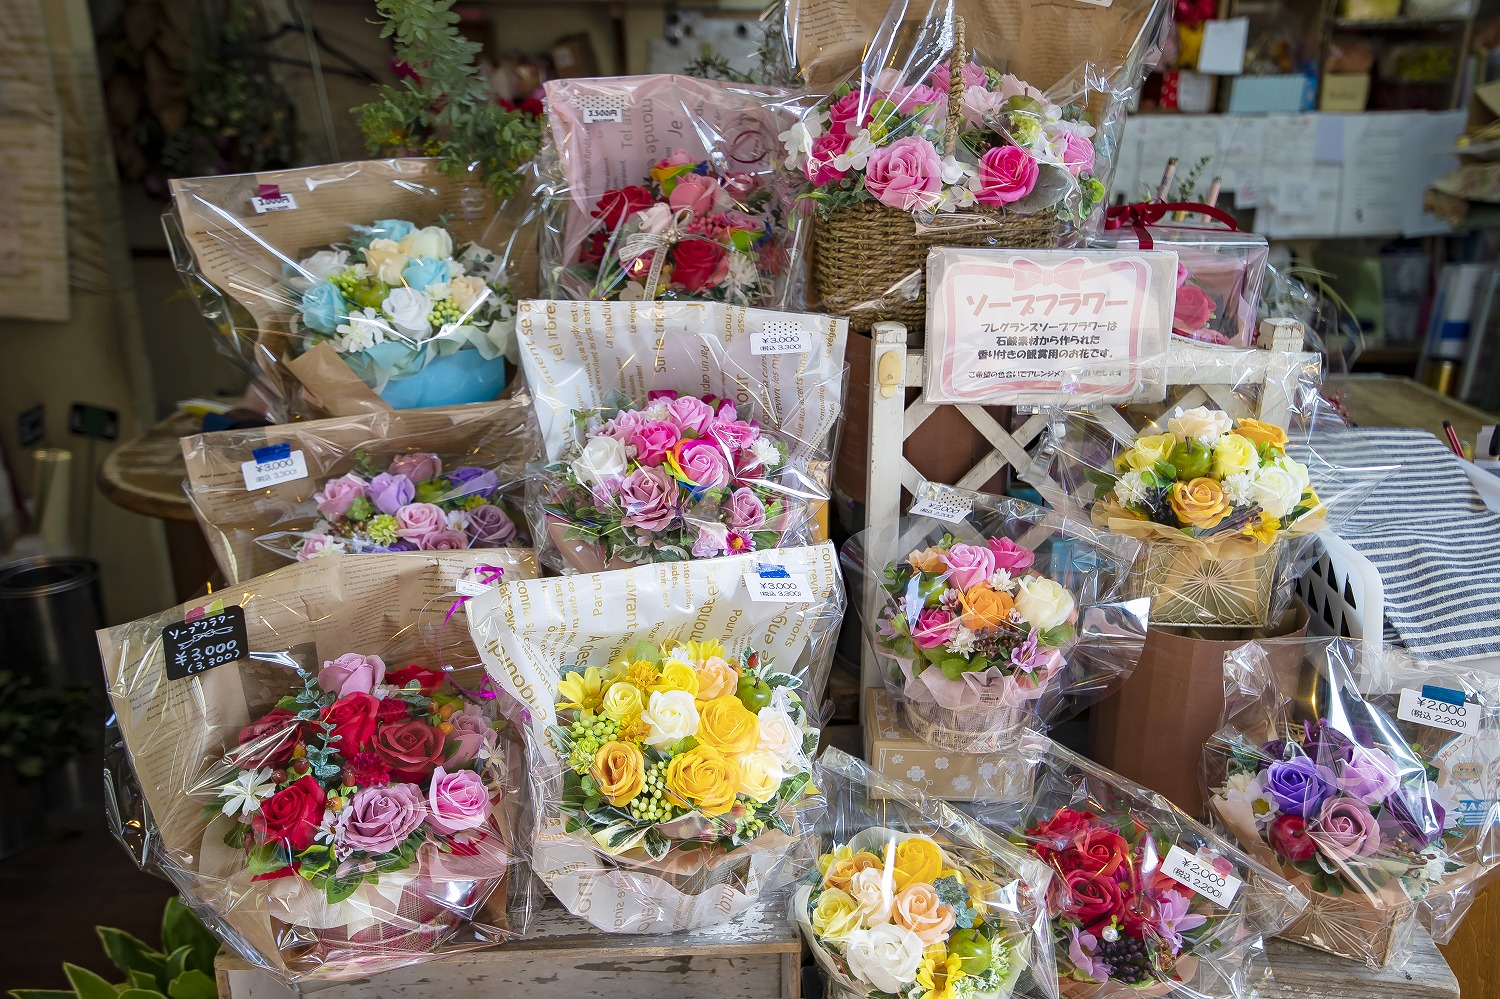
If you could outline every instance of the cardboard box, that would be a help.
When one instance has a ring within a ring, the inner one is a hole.
[[[1366,108],[1371,87],[1371,76],[1367,73],[1336,73],[1328,72],[1323,77],[1319,105],[1320,111],[1331,112],[1363,112]]]
[[[1027,769],[1017,761],[1008,760],[1000,754],[980,755],[957,754],[938,749],[917,738],[907,726],[902,708],[896,696],[882,687],[866,690],[863,717],[867,758],[875,769],[886,775],[916,786],[933,797],[956,802],[1015,800],[1029,791]]]

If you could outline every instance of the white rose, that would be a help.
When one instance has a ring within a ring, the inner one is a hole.
[[[865,922],[872,925],[886,924],[890,921],[894,900],[894,885],[887,881],[889,874],[885,869],[868,868],[858,872],[851,880],[848,891],[858,904]]]
[[[699,716],[692,693],[679,691],[653,692],[646,708],[640,719],[648,725],[646,743],[654,748],[660,749],[696,734],[699,723]]]
[[[923,957],[924,945],[916,933],[903,927],[888,924],[852,934],[847,943],[845,956],[851,973],[868,983],[880,992],[895,994],[914,981]]]
[[[322,250],[301,261],[299,266],[306,276],[314,282],[322,281],[344,270],[348,265],[349,252],[341,250]]]
[[[667,204],[659,202],[649,208],[637,213],[636,218],[643,233],[658,235],[666,231],[670,224],[675,214],[672,208]]]
[[[611,477],[623,476],[627,469],[627,458],[624,444],[613,438],[600,435],[592,439],[570,466],[575,477],[582,483],[590,486],[599,484]]]
[[[1222,411],[1200,406],[1182,413],[1168,421],[1168,430],[1179,437],[1188,440],[1198,440],[1211,445],[1233,428],[1233,420]]]
[[[488,287],[480,278],[465,276],[451,278],[449,285],[449,293],[456,307],[462,312],[466,313],[476,307],[490,295]]]
[[[803,734],[785,710],[769,705],[758,712],[760,738],[756,748],[771,753],[785,766],[794,768],[798,772],[807,768],[798,764],[803,758]]]
[[[446,259],[452,255],[453,243],[451,235],[443,228],[436,226],[430,226],[415,230],[402,239],[399,244],[400,251],[412,257],[420,257],[438,260]]]
[[[425,337],[431,332],[428,320],[432,307],[432,302],[424,293],[403,286],[392,289],[388,296],[382,303],[383,310],[397,328],[410,335]]]
[[[741,781],[738,792],[758,803],[764,804],[775,798],[787,776],[779,758],[773,752],[757,749],[740,757]]]
[[[1278,462],[1261,468],[1255,475],[1254,481],[1248,492],[1248,499],[1273,517],[1282,518],[1291,512],[1303,495],[1304,483],[1295,472],[1288,470]],[[1301,470],[1305,476],[1305,467]]]
[[[1058,583],[1040,576],[1030,576],[1018,581],[1015,597],[1015,609],[1027,623],[1039,630],[1044,631],[1066,623],[1074,612],[1075,602],[1071,593]]]

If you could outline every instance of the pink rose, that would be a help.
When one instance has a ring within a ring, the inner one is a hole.
[[[297,561],[307,561],[326,554],[341,552],[344,550],[342,540],[328,535],[314,532],[306,537],[297,555]]]
[[[651,421],[638,428],[628,442],[635,447],[637,460],[643,465],[656,466],[661,464],[667,452],[680,439],[681,435],[676,425],[667,421]]]
[[[331,520],[345,515],[356,500],[366,496],[366,483],[362,478],[352,473],[348,473],[343,476],[325,483],[322,490],[314,494],[313,498],[320,513]]]
[[[988,546],[982,546],[959,543],[952,546],[941,558],[948,567],[947,580],[949,585],[960,590],[967,590],[977,584],[985,581],[994,573],[996,566],[995,555]]]
[[[912,629],[912,638],[917,647],[923,649],[932,649],[943,645],[948,641],[959,626],[959,619],[949,611],[938,608],[923,610]]]
[[[867,108],[860,107],[865,95],[858,91],[854,91],[835,101],[829,108],[830,120],[830,131],[842,133],[851,136],[860,128],[869,124],[872,118]]]
[[[987,544],[994,557],[995,568],[1008,571],[1013,577],[1034,565],[1035,556],[1033,551],[1007,538],[998,537],[990,539]]]
[[[469,511],[465,529],[475,547],[501,546],[506,544],[517,536],[517,527],[510,517],[499,507],[491,505],[485,505]]]
[[[478,709],[471,706],[451,716],[449,722],[453,729],[448,733],[445,745],[446,765],[455,768],[464,766],[476,759],[481,750],[493,749],[497,740],[496,734],[488,721]]]
[[[420,788],[408,783],[399,783],[391,785],[365,788],[355,793],[349,802],[347,816],[338,837],[339,842],[350,849],[378,855],[390,852],[420,827],[428,812]]]
[[[667,157],[658,162],[657,167],[673,167],[693,164],[695,162],[686,150],[678,149]]]
[[[1307,827],[1307,833],[1321,852],[1336,863],[1348,861],[1355,857],[1371,857],[1379,850],[1381,839],[1377,823],[1368,806],[1357,800],[1336,795],[1325,802],[1315,821]]]
[[[691,432],[701,437],[713,417],[713,410],[703,401],[692,397],[677,397],[668,402],[669,418],[682,432]]]
[[[425,540],[432,535],[448,529],[446,516],[440,508],[431,503],[413,503],[401,509],[395,516],[398,525],[397,536],[425,548]]]
[[[469,539],[465,531],[451,528],[430,533],[418,543],[421,550],[430,551],[453,551],[466,550],[469,546]]]
[[[448,774],[440,765],[434,771],[428,795],[426,820],[429,827],[442,834],[451,834],[480,827],[485,823],[489,812],[489,793],[482,780],[476,772],[467,769]]]
[[[915,136],[909,136],[873,152],[867,164],[865,178],[866,187],[877,200],[890,207],[905,211],[915,211],[934,207],[940,198],[942,165],[936,149],[928,140]]]
[[[812,141],[803,170],[809,181],[819,186],[835,183],[847,175],[848,169],[840,169],[834,164],[835,158],[845,153],[852,141],[852,137],[848,132],[841,130],[827,132]]]
[[[619,413],[615,418],[611,420],[598,432],[602,435],[610,437],[624,443],[628,443],[637,430],[653,422],[649,417],[639,410],[627,410]]]
[[[732,451],[748,449],[758,440],[761,434],[759,427],[753,423],[732,418],[725,419],[721,416],[712,421],[706,428],[706,436],[722,445],[726,449]]]
[[[1092,171],[1095,163],[1096,151],[1092,141],[1070,130],[1059,136],[1057,141],[1059,156],[1065,168],[1075,177]]]
[[[892,101],[902,114],[909,114],[917,108],[923,106],[933,106],[945,101],[945,93],[923,84],[895,88],[888,95],[888,99]]]
[[[668,455],[665,467],[673,477],[693,487],[704,489],[720,488],[730,483],[731,469],[727,458],[719,444],[709,440],[683,440],[678,443]]]
[[[1038,90],[1012,74],[1004,74],[1001,78],[997,91],[1005,100],[1015,97],[1028,97],[1041,102],[1045,102],[1045,96]]]
[[[988,89],[988,73],[984,67],[972,61],[964,63],[961,72],[965,90],[974,87]],[[938,92],[947,94],[951,86],[950,63],[943,63],[936,67],[929,77],[929,85]]]
[[[733,229],[760,234],[765,232],[766,226],[764,220],[736,209],[732,209],[725,212],[720,216],[724,224]]]
[[[979,177],[981,185],[976,197],[980,203],[988,205],[1005,205],[1021,200],[1034,190],[1039,178],[1039,167],[1035,159],[1025,150],[1017,146],[999,146],[986,151],[981,159]]]
[[[416,484],[438,477],[442,471],[442,461],[436,454],[426,453],[415,453],[394,458],[387,470],[389,474],[404,476]]]
[[[722,193],[722,189],[715,179],[701,175],[690,173],[679,178],[668,199],[668,203],[672,209],[691,208],[695,216],[701,217],[712,213]]]
[[[624,511],[621,523],[625,526],[655,532],[665,529],[677,516],[677,484],[661,467],[643,467],[637,469],[622,481],[618,497]]]
[[[1190,335],[1204,328],[1213,317],[1216,306],[1213,298],[1195,285],[1182,285],[1177,292],[1174,310],[1173,325],[1174,330]]]
[[[731,496],[729,510],[729,526],[739,531],[754,531],[765,525],[766,513],[764,505],[749,487],[742,487],[735,490]]]
[[[323,664],[315,680],[320,688],[341,697],[354,692],[371,693],[374,687],[384,682],[387,667],[379,656],[365,656],[355,653],[347,653]]]

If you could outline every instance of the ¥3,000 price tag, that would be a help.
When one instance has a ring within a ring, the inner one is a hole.
[[[309,476],[303,451],[292,451],[289,444],[281,444],[253,450],[253,460],[242,463],[241,468],[247,490],[255,491],[278,483],[303,479]]]
[[[753,355],[766,355],[792,353],[805,353],[813,347],[813,333],[796,323],[782,322],[770,322],[760,329],[751,331],[751,350]]]
[[[768,575],[752,572],[746,574],[746,583],[749,596],[753,602],[812,602],[814,598],[809,578],[806,574],[786,574],[783,570],[782,574]]]
[[[1479,733],[1484,708],[1480,704],[1458,703],[1426,696],[1429,691],[1404,688],[1401,693],[1397,716],[1399,720],[1410,721],[1427,726],[1454,732],[1474,734]],[[1463,696],[1460,692],[1458,698]]]
[[[1220,873],[1211,861],[1188,853],[1177,845],[1173,844],[1161,869],[1162,873],[1222,907],[1227,908],[1242,885],[1241,880],[1230,874]]]
[[[914,502],[909,511],[909,515],[927,517],[957,524],[962,522],[974,511],[972,498],[939,492],[920,497]]]
[[[167,673],[170,679],[181,679],[247,657],[249,651],[244,610],[239,606],[228,606],[221,613],[167,626],[162,631]]]

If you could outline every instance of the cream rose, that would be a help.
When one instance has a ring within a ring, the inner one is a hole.
[[[1015,609],[1028,624],[1037,629],[1044,631],[1068,622],[1074,611],[1075,603],[1073,596],[1066,588],[1051,580],[1038,576],[1020,579],[1015,595]]]
[[[365,251],[365,263],[378,280],[391,285],[401,285],[403,281],[402,274],[410,258],[399,250],[398,244],[391,239],[374,239]]]
[[[1281,458],[1274,463],[1261,468],[1256,474],[1248,493],[1249,500],[1262,508],[1265,512],[1278,519],[1286,516],[1294,509],[1304,493],[1308,481],[1306,467],[1288,458]]]
[[[428,226],[410,233],[402,239],[398,245],[401,251],[411,257],[420,257],[441,260],[452,256],[453,242],[451,235],[443,228],[436,226]]]
[[[1233,421],[1228,415],[1221,411],[1200,406],[1182,413],[1168,421],[1168,430],[1184,440],[1198,440],[1212,445],[1224,434],[1232,429]]]
[[[601,706],[602,713],[608,718],[622,723],[645,710],[645,697],[641,690],[632,683],[626,682],[616,682],[609,687],[603,698]]]
[[[926,883],[915,883],[910,885],[896,897],[893,912],[893,922],[910,930],[918,935],[926,946],[942,943],[956,923],[956,914],[953,909],[942,904],[933,886]]]
[[[854,899],[845,892],[837,888],[827,888],[821,894],[811,913],[810,920],[814,932],[822,939],[837,943],[845,943],[850,936],[861,928],[861,920],[858,906]]]
[[[627,469],[627,457],[624,444],[614,438],[600,435],[592,439],[577,458],[573,460],[570,467],[577,479],[585,485],[591,486],[602,483],[611,477],[623,476]]]
[[[761,804],[765,804],[775,797],[787,776],[778,758],[771,752],[756,749],[740,757],[741,779],[738,792]]]
[[[489,287],[478,277],[458,276],[450,280],[448,293],[459,310],[466,313],[484,301],[489,294]]]
[[[343,270],[348,266],[349,252],[341,250],[322,250],[301,261],[299,265],[304,274],[314,282],[322,281]]]
[[[1259,465],[1259,454],[1254,444],[1235,432],[1223,434],[1214,446],[1212,472],[1213,476],[1221,480],[1236,474],[1254,471]]]
[[[878,925],[869,930],[857,932],[850,937],[845,948],[845,956],[852,974],[882,992],[895,994],[914,981],[922,961],[924,946],[920,937],[906,928],[893,925]]]
[[[398,287],[393,289],[381,305],[395,327],[411,336],[424,338],[432,332],[428,320],[433,302],[423,293],[406,287]]]
[[[879,867],[860,870],[851,877],[847,890],[859,906],[864,920],[871,925],[880,925],[890,921],[894,903],[894,885],[886,880],[888,874]]]
[[[787,712],[779,706],[772,705],[761,709],[758,713],[760,733],[757,749],[772,753],[785,766],[799,770],[805,769],[805,765],[797,766],[804,759],[803,746],[803,734]]]
[[[654,748],[663,748],[696,734],[699,722],[699,715],[692,695],[684,691],[653,692],[646,708],[641,715],[641,720],[649,726],[645,742]]]

